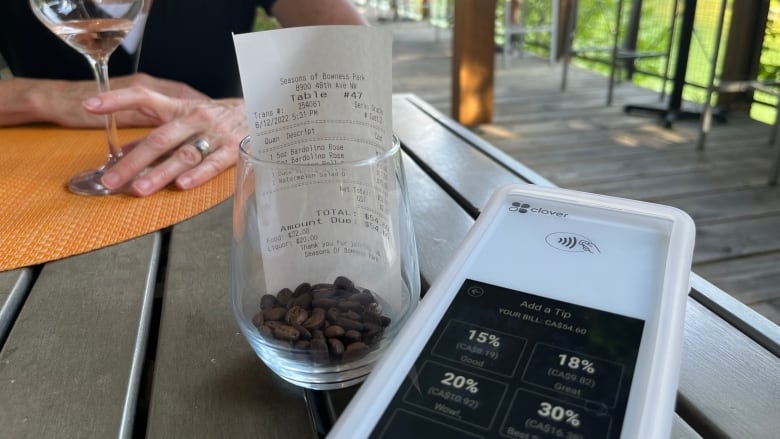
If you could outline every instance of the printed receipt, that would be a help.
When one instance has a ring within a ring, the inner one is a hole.
[[[348,164],[382,155],[392,147],[391,95],[392,91],[392,35],[385,30],[363,26],[320,26],[274,30],[234,36],[252,145],[252,156],[259,160],[297,166],[283,169],[269,166],[254,174],[258,241],[262,255],[267,289],[272,292],[299,284],[303,265],[311,283],[329,281],[334,278],[333,265],[360,286],[391,291],[400,291],[400,252],[397,196],[399,189],[394,176],[394,160],[384,160],[371,167]],[[318,167],[296,165],[332,165]]]
[[[263,145],[258,151],[265,160],[294,164],[333,163],[362,158],[349,156],[366,152],[366,148],[344,147],[344,143],[369,146],[381,151],[388,150],[392,140],[391,100],[392,86],[392,35],[385,30],[364,26],[312,26],[234,35],[234,39],[245,101],[250,133],[254,145]]]

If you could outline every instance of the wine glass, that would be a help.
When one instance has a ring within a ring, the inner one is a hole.
[[[143,6],[143,0],[29,0],[34,13],[45,26],[69,45],[84,55],[90,64],[95,75],[99,94],[109,90],[108,59],[131,29]],[[113,114],[109,114],[104,117],[109,152],[107,162],[96,170],[86,171],[75,176],[68,183],[69,189],[75,193],[87,195],[101,195],[116,192],[108,189],[101,182],[102,174],[120,159],[122,154],[118,142],[116,122]]]
[[[362,381],[416,307],[420,294],[419,266],[399,139],[393,135],[392,141],[375,142],[371,145],[350,139],[326,145],[338,154],[315,156],[315,146],[292,144],[287,150],[274,149],[273,156],[264,149],[264,144],[247,137],[240,143],[234,210],[231,295],[234,315],[241,331],[257,354],[268,367],[288,382],[308,388],[322,390],[346,387]]]

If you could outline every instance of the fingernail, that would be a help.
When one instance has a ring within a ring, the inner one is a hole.
[[[115,173],[109,172],[104,174],[101,180],[104,186],[110,189],[115,189],[119,184],[120,180],[120,176]]]
[[[92,109],[96,109],[100,106],[102,102],[100,98],[96,97],[91,97],[84,101],[83,100],[83,105],[88,108]]]
[[[148,193],[151,187],[151,183],[148,180],[144,179],[140,179],[136,181],[135,181],[132,186],[133,186],[134,190],[139,193],[144,195]]]

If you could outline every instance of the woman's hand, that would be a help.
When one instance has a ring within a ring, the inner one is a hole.
[[[96,85],[94,80],[75,81],[21,78],[11,78],[0,82],[0,126],[6,126],[37,122],[49,122],[72,128],[104,128],[105,121],[103,117],[82,110],[78,107],[84,100],[96,94]],[[187,99],[209,99],[206,95],[181,82],[157,78],[146,74],[135,74],[111,78],[111,87],[117,89],[140,86],[174,98]],[[134,111],[123,111],[116,114],[119,127],[149,126],[151,121]]]
[[[99,115],[115,112],[126,115],[125,121],[134,120],[140,125],[157,126],[148,135],[123,148],[124,157],[106,172],[101,181],[108,189],[117,189],[129,185],[129,191],[138,196],[150,195],[172,183],[180,189],[188,189],[201,185],[235,164],[237,160],[239,143],[247,133],[243,99],[212,100],[207,98],[191,98],[171,96],[143,86],[133,86],[114,90],[86,100],[83,104],[85,109],[93,114]],[[192,144],[197,140],[205,141],[209,146],[208,152],[203,153]]]

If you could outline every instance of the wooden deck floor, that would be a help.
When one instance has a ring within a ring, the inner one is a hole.
[[[505,67],[499,54],[496,59],[495,94],[495,114],[493,123],[472,128],[479,135],[561,187],[643,200],[675,206],[688,212],[697,223],[697,238],[694,256],[694,271],[748,305],[776,324],[780,323],[780,187],[769,187],[766,183],[773,150],[768,144],[769,127],[750,120],[745,116],[732,116],[727,123],[714,126],[706,150],[700,153],[695,150],[697,121],[680,121],[670,129],[663,128],[656,118],[627,115],[622,110],[623,104],[659,103],[657,94],[623,82],[615,90],[615,104],[605,107],[606,77],[576,68],[570,70],[568,92],[560,92],[561,67],[533,57],[515,58]],[[449,31],[435,30],[425,23],[378,23],[394,32],[394,91],[415,93],[446,114],[450,114],[450,82],[451,48]]]

